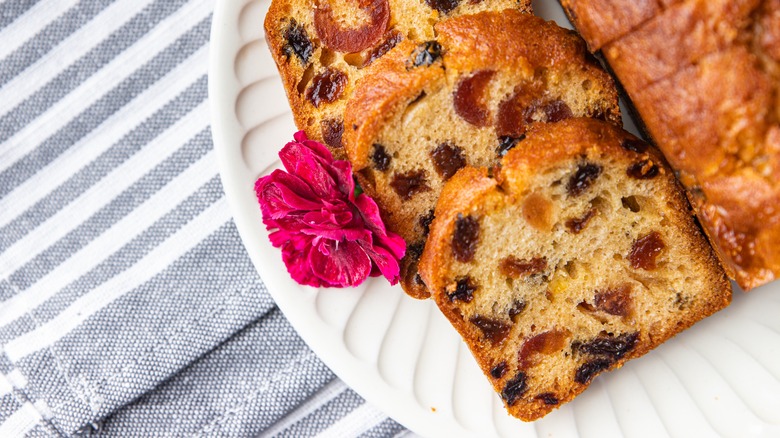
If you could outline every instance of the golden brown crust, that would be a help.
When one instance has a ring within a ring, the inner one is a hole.
[[[501,167],[492,178],[487,169],[464,168],[446,184],[436,208],[437,215],[431,226],[431,233],[420,263],[420,272],[442,311],[467,342],[484,373],[506,401],[516,367],[527,387],[515,403],[507,402],[509,413],[526,421],[537,419],[581,393],[588,386],[572,379],[560,364],[568,360],[588,360],[579,346],[593,338],[582,324],[567,325],[577,312],[593,312],[593,304],[553,298],[561,292],[560,277],[574,283],[565,273],[569,266],[545,266],[539,277],[528,277],[523,284],[542,282],[552,303],[544,313],[534,313],[538,308],[539,293],[527,294],[523,312],[532,312],[531,319],[513,319],[511,330],[496,322],[501,317],[475,318],[475,309],[502,309],[505,292],[481,288],[484,282],[501,289],[504,281],[490,279],[493,269],[483,266],[494,252],[524,242],[520,247],[532,254],[546,244],[542,241],[514,231],[516,225],[504,224],[505,234],[497,238],[479,235],[478,245],[486,247],[482,254],[478,248],[474,259],[464,264],[455,259],[453,246],[458,221],[465,217],[479,218],[485,230],[491,230],[486,219],[528,202],[530,192],[537,193],[541,175],[562,164],[581,161],[623,163],[617,168],[648,159],[660,168],[645,190],[654,194],[642,208],[653,227],[660,227],[662,239],[675,242],[675,255],[690,272],[679,274],[670,269],[638,271],[648,291],[634,298],[634,306],[653,305],[630,323],[625,317],[614,323],[609,315],[595,313],[606,325],[596,324],[597,330],[614,330],[614,337],[598,339],[623,339],[635,335],[636,343],[619,360],[609,361],[607,369],[619,368],[626,360],[639,357],[699,320],[727,306],[730,301],[730,284],[706,241],[693,220],[683,192],[659,152],[653,149],[630,151],[634,137],[608,124],[588,119],[571,119],[560,123],[535,125],[524,140],[503,159]],[[543,356],[560,354],[561,362],[550,362],[541,367],[547,375],[538,377],[539,370],[525,363],[526,345],[533,343]],[[463,272],[468,272],[468,284],[474,287],[473,301],[464,303],[452,285],[453,277],[462,279]],[[597,274],[579,274],[589,279],[579,286],[585,290],[598,290],[605,280]],[[501,327],[509,333],[498,343],[487,340],[483,327]],[[610,224],[605,229],[615,229],[620,211],[610,213],[599,210],[600,220]],[[588,266],[589,254],[567,254],[580,265]],[[621,260],[608,258],[613,265],[607,272],[621,271]],[[663,310],[669,299],[688,304]],[[610,174],[609,182],[626,177],[619,172]],[[685,289],[685,298],[675,297],[674,288]],[[606,191],[626,190],[625,182],[621,184]],[[504,364],[499,378],[495,373],[499,362]],[[555,341],[538,341],[547,335]],[[620,278],[632,278],[634,274],[629,272]],[[497,239],[499,247],[489,246]],[[539,239],[546,239],[546,232],[539,235]],[[665,220],[651,219],[657,214]],[[511,360],[521,357],[519,365]]]
[[[656,15],[660,10],[659,2],[655,0],[642,0],[618,2],[611,0],[560,0],[569,18],[588,43],[592,51],[597,51],[606,44],[628,33],[642,23]]]

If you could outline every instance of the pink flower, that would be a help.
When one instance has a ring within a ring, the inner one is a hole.
[[[286,171],[278,170],[256,181],[255,190],[262,211],[264,224],[271,233],[269,237],[272,244],[282,250],[282,258],[293,279],[301,284],[313,286],[343,287],[360,285],[368,276],[384,275],[393,285],[399,281],[399,261],[405,253],[405,242],[401,237],[386,230],[375,202],[365,194],[355,195],[355,186],[350,162],[333,159],[329,150],[321,144],[308,139],[302,130],[294,135],[294,141],[287,143],[279,154]]]

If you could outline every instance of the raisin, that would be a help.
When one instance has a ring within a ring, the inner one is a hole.
[[[442,14],[446,14],[450,12],[456,8],[459,4],[461,0],[425,0],[429,7],[436,10]]]
[[[361,68],[369,65],[395,47],[403,38],[401,33],[396,30],[392,30],[384,41],[371,50],[366,56],[362,64]]]
[[[602,167],[596,164],[590,163],[580,164],[576,172],[569,180],[567,186],[567,190],[570,196],[577,196],[581,194],[590,187],[600,174],[602,170]]]
[[[635,269],[653,270],[657,268],[656,258],[665,247],[663,240],[658,232],[655,231],[638,239],[633,243],[631,251],[628,257],[632,267]]]
[[[605,370],[612,364],[612,361],[605,359],[596,359],[587,362],[580,366],[575,373],[575,377],[574,380],[578,383],[585,385],[596,375]]]
[[[454,258],[458,261],[466,263],[472,260],[476,251],[479,234],[479,223],[477,219],[470,216],[464,216],[459,213],[455,224],[455,229],[452,240],[452,249]]]
[[[441,57],[441,45],[435,41],[429,41],[419,45],[412,54],[413,65],[416,67],[431,65]]]
[[[508,312],[509,317],[514,321],[515,317],[524,311],[527,305],[525,301],[519,300],[515,300],[510,308]]]
[[[621,143],[621,147],[626,150],[637,153],[645,153],[648,148],[648,144],[641,140],[634,138],[625,138]]]
[[[536,274],[544,271],[547,267],[547,262],[546,258],[535,257],[530,260],[522,260],[513,256],[509,256],[502,260],[499,266],[499,270],[503,276],[514,278],[519,278]]]
[[[512,326],[503,321],[477,315],[470,318],[469,321],[481,330],[485,338],[489,340],[493,344],[500,344],[509,334]]]
[[[567,220],[565,224],[571,233],[576,234],[580,233],[585,227],[591,219],[595,216],[597,212],[597,208],[591,208],[583,217],[579,218],[575,218]]]
[[[551,123],[558,122],[573,117],[573,114],[569,106],[563,101],[558,99],[546,102],[541,105],[541,109],[544,114],[544,119],[543,121]]]
[[[462,148],[447,143],[443,143],[438,146],[430,153],[434,167],[437,172],[444,180],[448,180],[450,178],[459,170],[466,165],[466,161]]]
[[[553,329],[531,337],[525,340],[518,354],[519,365],[522,370],[536,364],[537,360],[536,356],[540,354],[547,355],[560,351],[564,348],[566,341],[569,336],[569,332],[564,330]]]
[[[548,393],[542,393],[536,396],[535,398],[536,400],[540,400],[546,404],[547,405],[555,405],[559,404],[559,400],[555,395],[555,394],[547,392]]]
[[[460,81],[453,92],[453,99],[454,109],[456,113],[467,122],[476,126],[487,126],[489,121],[489,110],[485,107],[483,97],[488,86],[496,71],[489,70],[483,70],[475,73],[471,76]]]
[[[627,169],[626,174],[636,179],[651,179],[655,177],[660,174],[660,169],[658,165],[654,163],[652,159],[647,159],[640,161],[633,164]]]
[[[346,53],[360,52],[372,46],[379,41],[385,33],[390,20],[390,9],[388,0],[357,0],[358,5],[363,11],[369,20],[360,28],[342,28],[331,7],[329,2],[318,2],[318,7],[314,7],[314,24],[316,32],[325,46],[333,50]]]
[[[499,379],[504,376],[507,370],[507,365],[505,361],[504,361],[493,367],[490,371],[491,376],[496,379]]]
[[[405,258],[409,258],[411,260],[419,260],[423,252],[425,243],[423,242],[417,242],[408,246]]]
[[[632,305],[631,291],[631,287],[629,284],[625,284],[616,289],[609,289],[605,291],[600,291],[595,294],[595,304],[596,308],[609,314],[619,316],[625,317],[630,314]]]
[[[348,80],[346,75],[342,72],[338,70],[327,68],[314,77],[310,86],[305,90],[305,96],[316,108],[322,103],[331,103],[340,98],[346,86]]]
[[[426,174],[424,170],[418,170],[400,174],[395,174],[390,184],[397,194],[404,200],[409,200],[415,194],[429,190],[431,190],[427,183]]]
[[[432,222],[435,217],[434,210],[429,210],[428,214],[424,216],[420,216],[418,223],[423,231],[423,235],[427,236],[430,231],[430,226]]]
[[[585,343],[575,343],[572,347],[580,352],[594,356],[604,356],[609,357],[613,361],[620,359],[634,348],[638,339],[638,332],[632,333],[625,333],[616,337],[612,337],[604,335],[600,336]]]
[[[527,377],[525,373],[519,372],[517,375],[507,382],[501,393],[501,396],[508,406],[513,406],[528,389],[527,382]]]
[[[499,157],[503,157],[507,154],[509,150],[513,149],[519,141],[525,140],[525,134],[518,137],[507,136],[503,136],[499,137],[499,145],[496,149],[496,152]]]
[[[456,288],[454,292],[448,293],[448,297],[451,302],[454,302],[455,300],[467,303],[471,302],[473,299],[473,295],[477,288],[471,281],[471,277],[467,276],[462,278],[461,278],[456,281]]]
[[[342,148],[343,146],[342,140],[343,130],[343,123],[341,120],[331,119],[322,120],[320,124],[323,138],[326,144],[334,148]]]
[[[290,19],[289,25],[284,32],[284,37],[286,43],[283,49],[288,58],[293,54],[297,56],[303,65],[307,64],[313,52],[313,46],[304,27],[296,22],[294,19]]]
[[[382,171],[386,171],[389,167],[391,163],[391,156],[387,154],[385,147],[381,144],[375,143],[373,146],[373,151],[371,155],[371,159],[373,163],[373,167],[377,170]]]

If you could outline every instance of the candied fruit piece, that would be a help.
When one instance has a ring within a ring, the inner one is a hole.
[[[375,169],[381,171],[386,171],[389,167],[391,163],[392,159],[390,155],[386,151],[385,147],[381,144],[375,143],[373,146],[373,151],[371,157],[372,162]]]
[[[653,162],[653,160],[648,158],[649,159],[642,160],[631,165],[627,170],[627,174],[633,178],[638,179],[651,179],[659,175],[661,171],[658,165]]]
[[[583,217],[579,218],[574,218],[567,220],[565,224],[569,231],[574,234],[578,234],[586,227],[588,223],[596,214],[598,210],[595,208],[591,208]]]
[[[543,195],[536,193],[531,193],[523,199],[522,210],[523,218],[533,227],[541,231],[551,231],[553,224],[553,205],[551,201]]]
[[[511,325],[503,321],[483,316],[478,315],[470,318],[469,321],[481,330],[485,338],[489,340],[493,344],[500,344],[509,334],[511,329]]]
[[[627,353],[631,351],[635,346],[639,336],[638,332],[632,333],[624,333],[616,337],[601,335],[585,343],[576,342],[571,346],[579,352],[594,356],[604,356],[608,357],[613,361],[620,359]]]
[[[361,68],[369,65],[381,57],[397,45],[403,38],[402,34],[396,30],[392,30],[387,36],[385,40],[368,52],[361,66]]]
[[[419,45],[412,54],[412,58],[414,67],[427,66],[431,65],[441,57],[441,45],[435,41],[428,41]]]
[[[390,20],[390,9],[388,0],[356,0],[357,6],[364,11],[368,19],[362,27],[356,28],[343,28],[334,14],[329,2],[319,2],[318,6],[314,8],[314,24],[316,32],[326,47],[336,51],[348,53],[359,52],[372,46],[379,41],[386,30]]]
[[[540,400],[546,404],[547,405],[556,405],[559,403],[559,399],[555,396],[555,394],[548,392],[544,393],[542,393],[537,395],[535,398],[536,400]]]
[[[660,253],[665,247],[662,237],[657,231],[653,232],[638,239],[633,243],[631,251],[628,257],[632,267],[635,269],[653,270],[657,268],[657,258]]]
[[[626,150],[631,151],[637,153],[645,153],[649,146],[646,142],[635,138],[625,138],[621,143],[621,147]]]
[[[415,194],[429,190],[431,190],[427,183],[426,174],[425,170],[418,170],[400,174],[395,174],[390,184],[396,193],[404,200],[409,200]]]
[[[455,289],[452,293],[448,293],[448,297],[452,303],[455,300],[463,302],[468,303],[472,301],[474,292],[477,290],[477,286],[473,284],[470,277],[466,276],[457,280]]]
[[[501,396],[508,406],[513,406],[528,389],[527,382],[527,378],[526,374],[522,372],[518,372],[516,376],[509,380],[502,391]]]
[[[491,376],[496,379],[499,379],[504,376],[507,370],[507,365],[505,361],[503,361],[492,368],[490,371]]]
[[[343,123],[341,120],[333,119],[328,119],[326,120],[322,120],[320,124],[323,138],[326,144],[334,148],[342,148],[343,146],[342,140],[343,132]]]
[[[609,289],[597,292],[595,296],[595,305],[596,309],[600,310],[612,315],[624,317],[629,316],[632,308],[631,284],[624,284],[615,289]]]
[[[508,256],[502,260],[499,266],[499,269],[502,275],[512,278],[520,278],[540,273],[544,271],[547,267],[547,262],[546,258],[540,257],[535,257],[530,260],[520,259],[513,256]]]
[[[585,385],[595,376],[608,368],[613,362],[608,359],[599,358],[587,362],[580,366],[575,373],[574,380],[578,383]]]
[[[426,4],[433,9],[436,10],[442,14],[446,14],[450,12],[456,8],[459,4],[461,0],[425,0]]]
[[[557,352],[563,349],[570,334],[567,330],[553,329],[528,338],[524,342],[518,354],[518,361],[520,369],[524,369],[538,364],[538,355],[549,355]]]
[[[452,240],[452,249],[454,258],[458,261],[466,263],[472,260],[476,251],[479,234],[479,223],[477,219],[471,216],[464,216],[459,213],[455,223],[455,229]]]
[[[298,57],[298,58],[303,65],[307,64],[313,52],[313,46],[304,27],[293,19],[290,19],[290,21],[284,32],[284,37],[286,43],[283,49],[288,58],[293,54]]]
[[[579,164],[577,171],[572,175],[567,184],[567,190],[570,196],[578,196],[588,189],[598,177],[602,171],[602,167],[593,163]]]
[[[340,98],[344,91],[348,80],[346,75],[342,72],[335,69],[328,68],[313,77],[311,84],[305,91],[305,96],[316,108],[322,103],[331,103]]]
[[[552,123],[561,121],[573,117],[573,114],[569,106],[562,100],[555,99],[550,101],[545,102],[540,105],[542,113],[545,115],[542,121]]]
[[[512,96],[500,103],[498,108],[496,129],[499,136],[509,136],[518,138],[525,134],[528,125],[533,121],[532,117],[538,109],[536,105],[540,102],[539,97],[545,92],[542,88],[542,84],[538,82],[530,82],[517,85]]]
[[[484,103],[484,96],[488,86],[495,73],[493,70],[482,70],[476,72],[471,76],[460,81],[453,92],[453,99],[454,109],[457,114],[470,124],[477,126],[487,126],[489,121],[489,112]]]
[[[466,165],[466,160],[462,148],[448,143],[442,143],[433,150],[430,154],[433,161],[434,167],[437,172],[444,180],[448,180],[450,178],[459,170]]]

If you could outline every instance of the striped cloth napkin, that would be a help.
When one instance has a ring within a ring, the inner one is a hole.
[[[0,2],[0,344],[0,437],[94,435],[117,436],[203,435],[252,436],[393,436],[410,434],[346,387],[311,353],[277,309],[249,261],[230,216],[216,168],[210,131],[207,92],[207,57],[213,0],[7,0]]]

